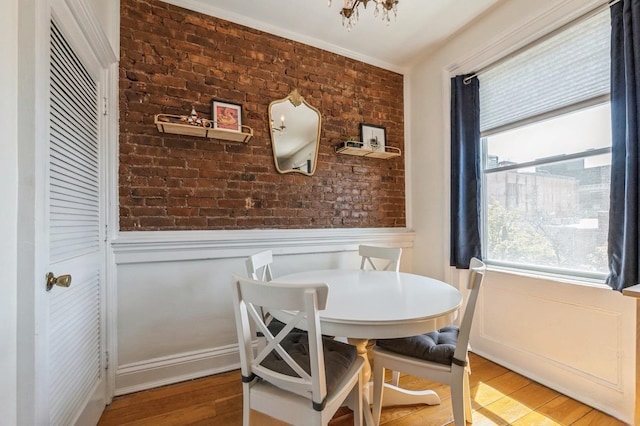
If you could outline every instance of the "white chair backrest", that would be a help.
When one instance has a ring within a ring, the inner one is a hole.
[[[269,281],[273,279],[271,268],[271,264],[273,261],[272,250],[265,250],[249,257],[246,261],[246,268],[248,276],[256,280]]]
[[[273,282],[268,283],[239,276],[234,273],[232,290],[237,330],[240,347],[241,370],[244,381],[257,376],[278,387],[307,397],[311,396],[314,403],[322,404],[327,394],[322,339],[318,311],[325,308],[329,290],[327,284],[281,284]],[[305,325],[299,328],[308,329],[310,368],[310,373],[306,373],[302,367],[293,359],[281,345],[282,339],[301,323]],[[298,312],[276,336],[272,335],[259,311],[262,306],[272,309]],[[274,350],[299,377],[290,376],[261,365],[267,356]],[[258,353],[254,355],[250,322],[254,324],[257,330],[263,333],[267,341],[266,347],[258,349]]]
[[[467,283],[467,287],[470,291],[464,313],[460,324],[457,345],[453,357],[461,361],[466,360],[470,333],[477,300],[480,288],[482,284],[486,270],[485,264],[477,258],[472,258],[470,262],[468,279]]]
[[[359,255],[362,257],[360,269],[365,269],[367,262],[373,271],[378,269],[372,259],[378,259],[387,260],[387,263],[379,270],[399,271],[399,265],[402,252],[402,248],[391,248],[363,245],[359,245]]]

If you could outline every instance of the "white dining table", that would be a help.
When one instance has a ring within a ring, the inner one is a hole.
[[[356,347],[359,355],[365,359],[364,380],[367,386],[363,393],[364,399],[364,415],[366,424],[370,425],[374,424],[369,405],[373,386],[369,382],[371,375],[371,368],[367,355],[367,345],[370,339],[401,338],[431,332],[453,323],[457,317],[462,301],[461,293],[449,284],[427,277],[403,272],[362,270],[332,269],[300,272],[275,278],[274,281],[281,283],[327,283],[329,287],[329,295],[326,308],[319,312],[322,334],[344,337]],[[409,391],[385,383],[383,406],[425,403],[431,405],[440,404],[440,399],[436,393],[430,390],[420,391]],[[270,311],[274,317],[285,322],[293,316],[294,312],[282,311]]]

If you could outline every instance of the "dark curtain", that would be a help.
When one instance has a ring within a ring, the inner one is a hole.
[[[471,258],[476,257],[481,258],[480,221],[480,135],[479,112],[479,82],[476,76],[464,75],[451,78],[451,235],[450,239],[451,249],[450,266],[467,269]]]
[[[639,246],[640,242],[639,227],[639,158],[638,118],[640,114],[639,104],[640,54],[640,0],[622,0],[611,6],[611,104],[612,126],[612,156],[608,252],[610,273],[606,281],[612,288],[620,291],[625,288],[639,283]]]

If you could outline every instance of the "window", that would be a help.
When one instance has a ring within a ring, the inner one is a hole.
[[[484,257],[491,262],[513,267],[584,276],[601,276],[607,272],[607,243],[611,152],[610,106],[608,101],[609,83],[609,20],[606,11],[590,16],[500,63],[480,75],[480,108],[481,112],[483,189],[482,201]]]

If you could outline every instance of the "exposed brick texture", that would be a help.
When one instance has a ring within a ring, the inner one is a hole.
[[[216,18],[196,13],[155,0],[121,0],[120,124],[119,179],[120,224],[121,230],[193,230],[360,227],[405,227],[403,83],[401,75],[332,53]],[[294,88],[322,114],[321,144],[316,172],[312,177],[296,173],[279,174],[274,166],[268,122],[268,106],[271,101],[286,97]],[[203,117],[210,118],[213,98],[243,104],[243,123],[253,128],[254,136],[247,144],[159,133],[152,120],[157,113],[187,115],[193,105]],[[388,160],[363,158],[336,154],[333,147],[350,136],[359,137],[359,122],[386,126],[387,144],[403,149],[403,157]]]

